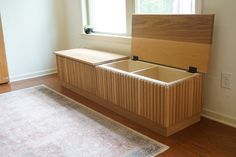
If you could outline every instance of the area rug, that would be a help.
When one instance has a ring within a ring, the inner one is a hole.
[[[0,157],[149,157],[158,155],[169,148],[165,145],[153,140],[130,129],[121,124],[110,119],[66,97],[43,85],[38,86],[11,92],[0,95]]]

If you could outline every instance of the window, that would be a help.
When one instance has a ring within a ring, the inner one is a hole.
[[[126,34],[126,0],[90,0],[88,1],[89,5],[89,24],[93,27],[95,32],[104,33],[122,34]]]
[[[139,13],[171,13],[188,14],[194,14],[195,12],[195,0],[137,0],[136,3],[136,12]]]
[[[185,14],[190,14],[199,13],[200,4],[201,0],[82,0],[83,17],[83,21],[84,25],[88,25],[93,27],[93,32],[103,34],[124,35],[129,36],[131,33],[131,22],[132,14],[135,13],[145,14],[152,13],[150,14],[162,13]]]

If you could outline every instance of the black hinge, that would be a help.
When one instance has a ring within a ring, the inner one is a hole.
[[[137,56],[133,56],[133,60],[135,61],[139,60],[139,57]]]
[[[189,66],[189,68],[188,72],[193,73],[197,73],[197,68],[195,67]]]

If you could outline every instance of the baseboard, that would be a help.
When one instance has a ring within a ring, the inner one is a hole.
[[[14,82],[18,81],[23,80],[34,78],[48,75],[52,74],[57,73],[57,69],[46,69],[48,70],[43,70],[31,73],[24,74],[20,75],[10,76],[10,82]]]
[[[234,117],[229,116],[219,113],[206,109],[203,109],[202,116],[212,120],[216,121],[220,123],[222,123],[229,126],[236,128],[236,118]]]

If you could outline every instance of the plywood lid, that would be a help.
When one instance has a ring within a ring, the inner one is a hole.
[[[138,56],[140,60],[146,61],[169,66],[182,69],[189,69],[189,67],[196,67],[198,72],[206,73],[208,71],[208,67],[211,49],[212,41],[214,19],[214,15],[133,15],[132,32],[132,56]]]
[[[124,59],[128,59],[128,56],[121,55],[107,52],[95,50],[82,48],[77,48],[79,49],[72,49],[68,50],[56,51],[55,54],[61,56],[73,59],[74,60],[82,62],[87,64],[96,66],[97,65],[108,63],[114,61],[116,61]]]

